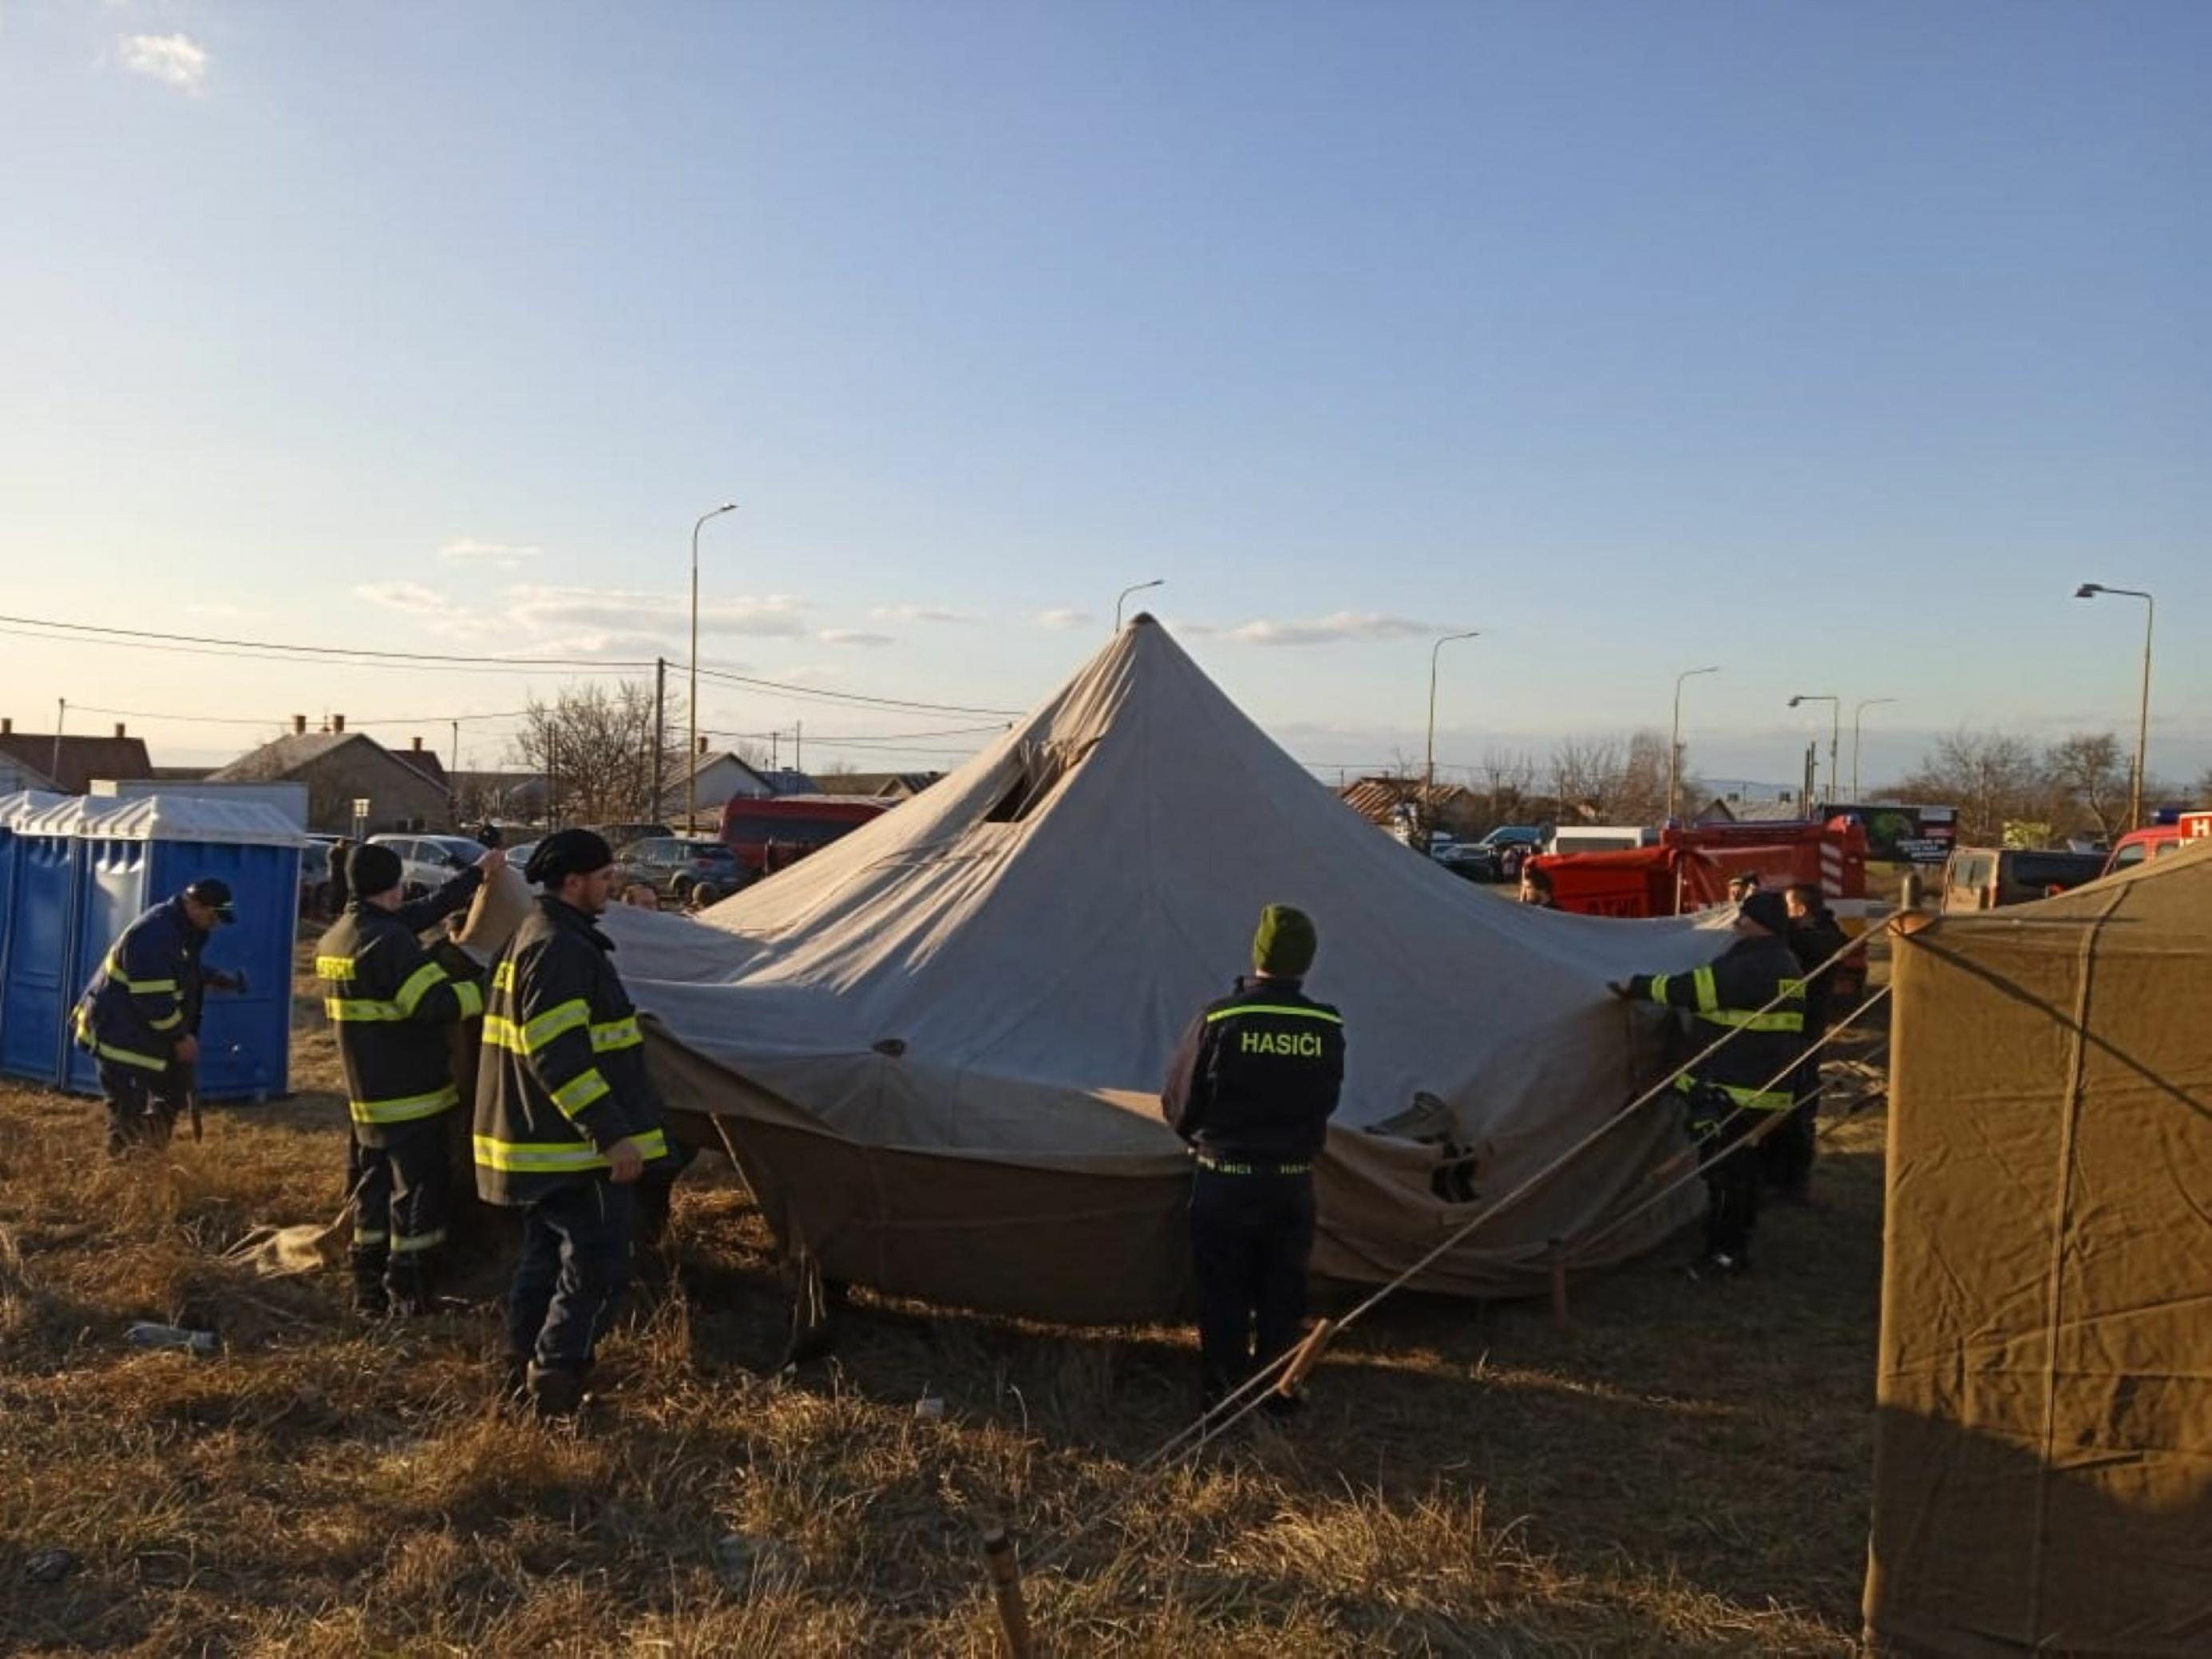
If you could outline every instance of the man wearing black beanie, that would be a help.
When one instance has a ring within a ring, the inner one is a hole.
[[[1304,996],[1301,983],[1317,951],[1316,929],[1304,911],[1272,904],[1264,910],[1253,944],[1254,975],[1198,1013],[1179,1043],[1162,1093],[1163,1114],[1192,1149],[1195,1165],[1189,1218],[1200,1299],[1202,1400],[1209,1410],[1261,1367],[1286,1353],[1300,1339],[1315,1221],[1312,1166],[1339,1099],[1346,1058],[1343,1021],[1337,1009]],[[1297,1407],[1291,1395],[1279,1392],[1268,1404],[1279,1414]]]
[[[356,1309],[365,1315],[428,1310],[431,1273],[447,1235],[449,1186],[446,1126],[460,1097],[451,1069],[446,1028],[484,1012],[483,991],[473,980],[453,977],[421,945],[417,932],[465,902],[505,856],[495,850],[431,899],[402,902],[403,862],[391,848],[371,842],[355,849],[349,861],[353,901],[318,945],[316,962],[344,1073],[352,1128],[349,1174],[354,1221],[352,1258]]]
[[[1692,1273],[1698,1277],[1728,1277],[1746,1271],[1759,1203],[1760,1176],[1756,1146],[1779,1126],[1796,1103],[1794,1074],[1803,1054],[1805,989],[1786,939],[1787,913],[1780,896],[1753,890],[1741,902],[1735,923],[1735,942],[1712,964],[1686,973],[1639,975],[1607,988],[1626,1000],[1652,1002],[1683,1011],[1692,1018],[1692,1041],[1701,1051],[1725,1036],[1725,1043],[1676,1077],[1674,1086],[1684,1100],[1691,1136],[1697,1145],[1708,1191],[1704,1255]]]
[[[524,1247],[507,1300],[510,1376],[542,1417],[567,1417],[579,1409],[597,1346],[630,1279],[639,1182],[650,1164],[668,1157],[660,1101],[647,1073],[635,1013],[611,959],[613,945],[594,923],[610,905],[617,878],[611,848],[594,832],[572,828],[545,837],[532,853],[525,876],[542,889],[537,904],[494,968],[477,1097],[475,1143],[478,1190],[486,1201],[524,1210]]]

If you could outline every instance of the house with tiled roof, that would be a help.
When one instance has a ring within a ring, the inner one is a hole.
[[[5,771],[33,779],[15,787],[49,788],[72,794],[83,794],[95,778],[128,781],[149,779],[155,774],[143,739],[128,735],[124,723],[116,723],[112,737],[18,732],[11,718],[0,717],[0,758],[7,762]]]
[[[346,834],[355,827],[354,802],[368,801],[368,833],[449,828],[453,821],[453,806],[442,768],[427,750],[392,751],[364,733],[345,730],[343,715],[335,715],[328,730],[309,732],[304,717],[295,717],[294,730],[211,773],[210,781],[299,781],[309,787],[307,828],[326,833]]]

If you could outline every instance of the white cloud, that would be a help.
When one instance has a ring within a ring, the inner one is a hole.
[[[1297,646],[1415,637],[1448,630],[1429,623],[1379,613],[1339,611],[1313,621],[1258,619],[1226,631],[1225,638],[1246,643],[1273,646]]]
[[[1085,626],[1095,621],[1091,613],[1075,608],[1060,607],[1043,611],[1034,618],[1037,625],[1046,629],[1063,631]]]
[[[439,549],[441,557],[450,560],[482,560],[508,568],[517,568],[523,562],[541,556],[542,549],[535,545],[513,544],[483,541],[465,537],[447,544]]]
[[[121,63],[126,70],[151,78],[186,93],[197,94],[204,88],[210,59],[205,49],[182,33],[166,35],[137,34],[125,37],[121,42]]]
[[[815,637],[823,643],[849,647],[880,647],[896,644],[896,639],[891,635],[845,629],[831,629],[820,631]]]
[[[981,620],[977,617],[948,609],[908,604],[878,605],[872,608],[870,614],[875,620],[914,622],[947,624],[973,624]]]
[[[1211,623],[1185,619],[1164,619],[1162,624],[1170,635],[1179,637],[1200,638],[1216,635],[1223,630]]]
[[[689,629],[689,604],[676,595],[611,590],[525,586],[507,590],[511,622],[533,630],[567,628],[633,633],[661,629],[680,638]],[[788,595],[706,601],[700,608],[699,624],[702,634],[797,638],[805,635],[801,601]]]
[[[452,607],[446,597],[417,584],[403,581],[356,586],[352,591],[356,597],[387,608],[422,615],[439,615],[449,611]]]

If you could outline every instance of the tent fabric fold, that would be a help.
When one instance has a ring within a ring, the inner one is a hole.
[[[935,1300],[1079,1323],[1170,1316],[1184,1304],[1188,1162],[1157,1107],[1163,1072],[1186,1021],[1243,969],[1261,907],[1291,902],[1316,919],[1321,945],[1308,988],[1344,1010],[1349,1041],[1345,1097],[1320,1167],[1316,1274],[1369,1285],[1388,1278],[1614,1114],[1662,1068],[1664,1018],[1609,997],[1607,980],[1709,962],[1727,941],[1709,924],[1614,921],[1537,911],[1467,883],[1375,831],[1257,728],[1158,624],[1140,619],[994,745],[924,793],[695,920],[618,911],[608,919],[627,984],[656,1022],[655,1065],[678,1108],[720,1120],[781,1237],[801,1240],[830,1273]],[[1550,1254],[1630,1206],[1656,1164],[1685,1144],[1673,1105],[1657,1102],[1435,1264],[1423,1286],[1472,1296],[1537,1290]],[[1603,1242],[1596,1264],[1644,1251],[1697,1208],[1689,1193]]]

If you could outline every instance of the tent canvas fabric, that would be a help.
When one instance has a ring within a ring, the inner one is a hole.
[[[2212,847],[2016,909],[1947,916],[1899,944],[1896,958],[1875,1503],[1865,1611],[1870,1640],[1908,1653],[2202,1655],[2212,1651]]]
[[[1078,1322],[1166,1316],[1186,1304],[1188,1158],[1157,1104],[1164,1067],[1185,1023],[1247,967],[1252,929],[1265,903],[1296,902],[1316,918],[1322,943],[1307,989],[1343,1009],[1348,1036],[1347,1085],[1318,1175],[1317,1274],[1366,1284],[1389,1277],[1622,1107],[1656,1066],[1666,1018],[1613,1000],[1604,982],[1637,970],[1681,970],[1711,959],[1727,941],[1710,923],[1608,921],[1534,910],[1474,886],[1379,834],[1272,743],[1149,618],[1136,622],[1007,736],[921,796],[693,921],[636,911],[610,915],[623,971],[654,1034],[654,1063],[672,1098],[740,1158],[776,1231],[837,1276],[947,1303]],[[1419,1283],[1465,1294],[1524,1292],[1541,1285],[1547,1255],[1627,1208],[1658,1164],[1684,1146],[1677,1111],[1662,1100],[1605,1138],[1534,1196],[1451,1250]],[[1644,1251],[1697,1209],[1687,1192],[1601,1242],[1593,1264]]]

